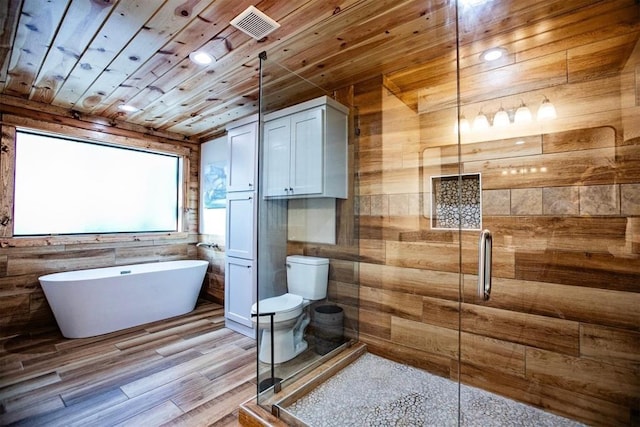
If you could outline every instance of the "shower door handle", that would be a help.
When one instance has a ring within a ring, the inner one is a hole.
[[[492,236],[489,230],[486,229],[481,232],[479,242],[478,269],[478,297],[482,298],[484,301],[489,300],[491,289],[491,279],[492,257]]]

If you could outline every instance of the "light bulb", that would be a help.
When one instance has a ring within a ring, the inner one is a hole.
[[[481,110],[475,118],[473,124],[473,130],[476,131],[481,131],[489,129],[490,125],[488,120],[485,114],[484,114]]]
[[[460,121],[460,132],[463,133],[468,133],[470,130],[470,126],[469,122],[464,115],[462,115]]]
[[[554,106],[549,99],[545,97],[541,105],[538,110],[537,115],[537,120],[541,121],[555,119],[557,116],[556,110]]]
[[[523,124],[528,123],[532,121],[532,116],[531,112],[527,106],[522,102],[521,106],[516,110],[514,118],[514,123],[521,124]]]
[[[510,123],[510,121],[508,113],[501,107],[499,111],[495,114],[493,121],[493,126],[496,127],[500,127],[500,128],[508,126]]]
[[[454,134],[456,134],[459,132],[462,134],[468,133],[470,130],[470,126],[468,121],[463,114],[460,117],[459,123],[457,122],[455,123],[454,128]]]

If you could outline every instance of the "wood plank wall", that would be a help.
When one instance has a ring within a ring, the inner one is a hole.
[[[557,106],[558,118],[548,123],[462,136],[462,164],[457,164],[458,148],[453,130],[455,119],[455,78],[427,74],[422,79],[433,83],[418,97],[418,106],[403,103],[388,75],[355,86],[354,105],[359,108],[360,136],[356,145],[358,174],[359,290],[338,283],[333,295],[346,300],[359,298],[360,337],[373,352],[594,425],[639,425],[640,419],[640,254],[638,247],[640,207],[640,111],[638,78],[640,47],[627,45],[628,37],[613,37],[606,43],[589,38],[569,39],[561,53],[548,55],[549,45],[530,50],[511,70],[524,79],[504,80],[505,86],[488,88],[488,71],[466,69],[461,75],[461,109],[471,120],[482,106],[494,112],[520,97],[541,100],[543,92]],[[459,173],[482,173],[483,227],[493,231],[493,292],[487,303],[476,298],[478,231],[431,230],[429,215],[429,176]],[[625,64],[608,64],[606,54],[623,46],[627,51]],[[458,326],[462,339],[458,348]]]
[[[159,149],[185,156],[186,206],[184,232],[176,233],[130,235],[118,236],[113,235],[71,236],[54,236],[38,238],[11,238],[11,223],[0,229],[0,337],[18,334],[28,334],[43,329],[55,328],[56,324],[38,281],[38,277],[42,274],[68,270],[191,258],[208,259],[211,263],[201,296],[220,303],[224,296],[217,291],[223,281],[220,276],[225,261],[220,255],[194,246],[199,239],[197,226],[199,187],[199,146],[179,135],[160,132],[125,124],[117,125],[96,117],[75,117],[65,110],[3,96],[0,105],[3,153],[0,157],[0,170],[2,175],[1,215],[12,216],[14,140],[16,126],[100,141],[109,141],[127,146]]]

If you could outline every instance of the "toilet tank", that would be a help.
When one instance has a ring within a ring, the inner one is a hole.
[[[288,292],[294,294],[299,295],[308,300],[320,300],[325,298],[327,293],[329,261],[329,259],[324,258],[295,255],[286,257],[287,273],[287,284]]]

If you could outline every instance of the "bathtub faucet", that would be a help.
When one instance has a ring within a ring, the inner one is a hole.
[[[216,250],[220,250],[220,248],[218,244],[212,243],[214,244],[208,243],[200,242],[196,244],[196,247],[203,247]]]

